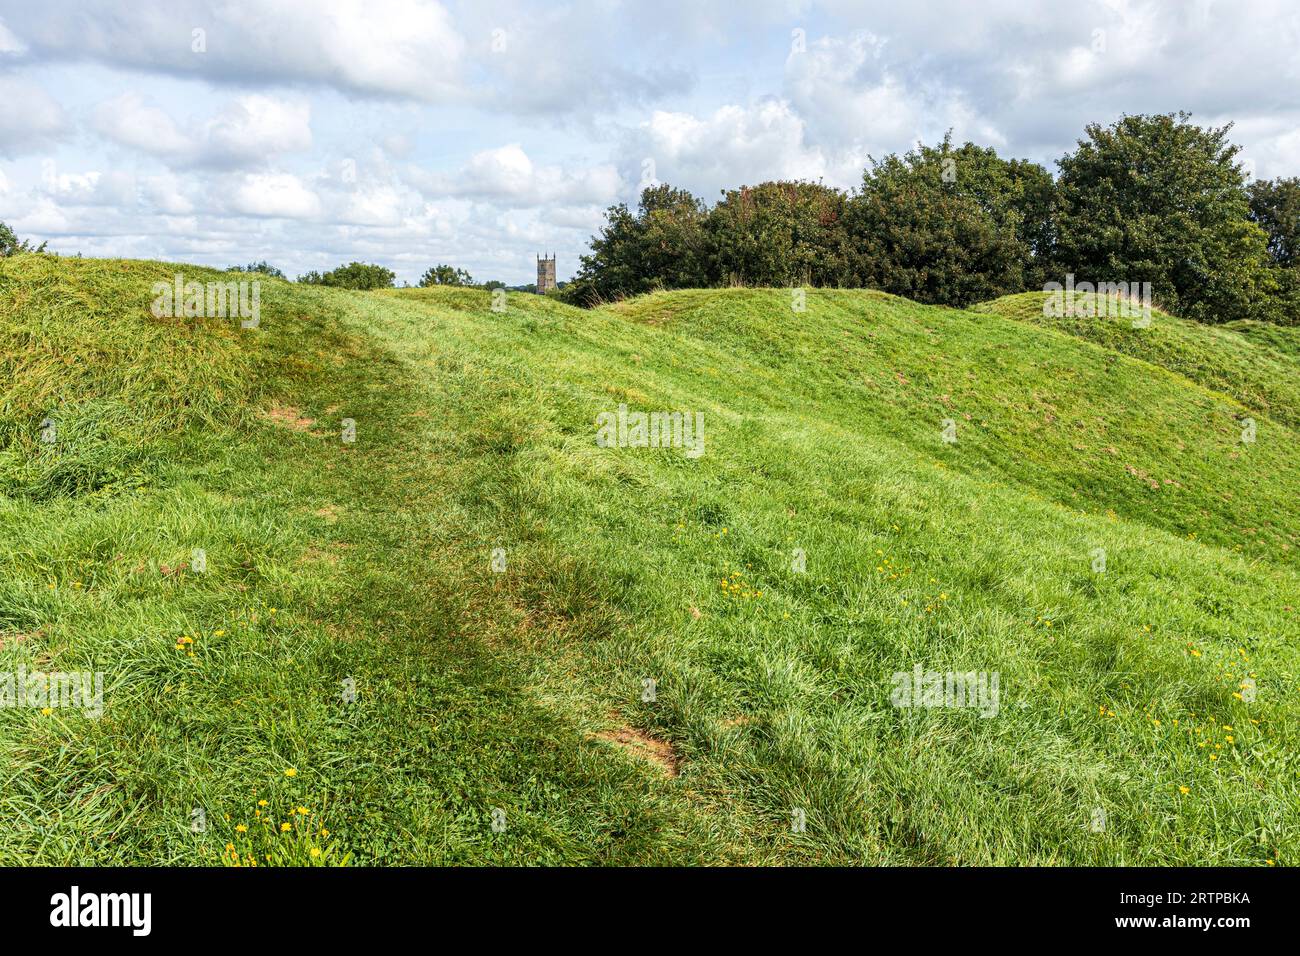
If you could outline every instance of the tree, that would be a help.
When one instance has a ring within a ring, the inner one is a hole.
[[[922,145],[902,156],[893,153],[864,172],[862,190],[846,204],[847,231],[855,259],[853,271],[858,283],[924,302],[961,306],[1022,290],[1043,280],[1056,239],[1052,223],[1053,191],[1050,173],[1033,163],[999,158],[994,150],[967,143],[955,149],[948,135],[936,146]]]
[[[355,261],[323,274],[313,271],[299,277],[298,282],[308,284],[316,284],[331,287],[360,290],[367,290],[392,287],[394,283],[395,272],[376,264],[365,264]]]
[[[1241,168],[1234,160],[1239,148],[1226,140],[1232,125],[1206,129],[1189,123],[1189,113],[1169,114],[1125,116],[1109,127],[1089,123],[1076,151],[1058,160],[1058,254],[1064,269],[1092,282],[1151,282],[1154,299],[1169,311],[1202,321],[1221,322],[1258,314],[1275,292],[1275,279],[1268,269],[1267,234],[1252,218]]]
[[[41,253],[45,251],[46,243],[42,242],[39,246],[33,247],[28,240],[20,241],[12,229],[0,220],[0,257],[12,256],[21,253]]]
[[[578,273],[563,291],[562,300],[588,307],[602,301],[664,288],[699,287],[711,284],[709,239],[704,228],[706,212],[703,204],[687,191],[661,184],[643,189],[635,215],[622,203],[609,207],[601,234],[591,239],[591,254],[582,256]]]
[[[469,286],[474,284],[471,276],[466,270],[442,264],[427,269],[419,283],[419,287],[429,287],[437,285],[450,286]]]
[[[1300,266],[1300,177],[1252,182],[1248,190],[1251,219],[1266,232],[1268,252],[1275,263],[1284,267]]]
[[[851,257],[843,219],[847,197],[842,191],[817,183],[802,181],[777,181],[726,191],[706,219],[713,261],[709,273],[723,282],[765,286],[842,286],[852,284]]]
[[[262,261],[251,263],[245,266],[232,266],[227,269],[228,272],[255,273],[259,273],[267,275],[274,278],[287,279],[283,271],[274,266],[270,265],[267,261],[263,260]]]

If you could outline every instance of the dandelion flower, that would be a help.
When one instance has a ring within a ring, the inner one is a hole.
[[[292,827],[291,823],[287,822],[283,822],[280,826],[281,832],[285,832],[290,831]]]
[[[297,770],[291,767],[284,770],[284,775],[288,777],[293,777],[297,775]]]
[[[320,848],[312,847],[310,851],[310,855],[312,858],[316,858],[320,857],[321,853]]]

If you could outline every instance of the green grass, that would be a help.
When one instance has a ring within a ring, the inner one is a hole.
[[[973,306],[972,311],[996,314],[1057,329],[1114,351],[1144,360],[1232,398],[1251,411],[1267,415],[1294,428],[1300,427],[1300,338],[1296,329],[1248,320],[1212,326],[1169,315],[1158,309],[1152,309],[1151,324],[1144,328],[1133,328],[1133,318],[1110,315],[1095,318],[1084,315],[1044,316],[1044,307],[1049,297],[1044,293],[1024,293]],[[1077,299],[1080,310],[1094,297],[1084,294]]]
[[[1225,323],[1223,327],[1231,330],[1254,342],[1268,347],[1294,360],[1300,359],[1300,326],[1283,326],[1271,323],[1244,319]]]
[[[937,309],[870,292],[812,291],[801,315],[783,291],[725,290],[655,294],[586,313],[522,293],[494,314],[488,292],[454,289],[351,293],[265,281],[258,331],[224,320],[153,320],[148,287],[177,271],[169,264],[20,257],[0,262],[0,330],[5,375],[0,410],[0,668],[105,672],[105,715],[1,709],[0,863],[217,864],[227,847],[269,863],[445,863],[1290,864],[1300,846],[1297,407],[1271,365],[1287,358],[1241,334],[1179,325],[1177,342],[1147,352],[1000,313]],[[891,707],[892,675],[915,666],[999,672],[1000,713]],[[706,453],[596,446],[595,416],[624,402],[634,410],[702,411]],[[53,410],[60,442],[43,448],[38,424]],[[1232,695],[1250,673],[1259,685],[1251,705]],[[1177,357],[1199,347],[1207,357],[1195,375]],[[1239,441],[1244,415],[1258,420],[1255,443]],[[186,569],[194,547],[207,551],[206,573]],[[342,418],[356,420],[357,442],[340,441]],[[1105,832],[1088,829],[1094,807],[1106,810]],[[206,832],[191,831],[193,808],[206,809]],[[1106,573],[1092,573],[1094,549],[1107,550]],[[506,551],[505,573],[490,570],[493,548]],[[942,420],[956,422],[956,443],[941,440]]]

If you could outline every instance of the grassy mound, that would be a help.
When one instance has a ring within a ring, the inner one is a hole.
[[[0,476],[7,494],[41,498],[89,493],[146,480],[140,468],[156,441],[188,425],[211,425],[244,408],[251,353],[240,349],[230,325],[206,320],[154,319],[150,312],[152,281],[169,277],[160,263],[155,270],[113,261],[66,262],[53,257],[26,255],[7,260],[0,272],[0,370],[4,383],[4,415],[0,422]]]
[[[1047,293],[1024,293],[973,306],[972,311],[990,313],[1055,328],[1112,350],[1147,361],[1237,400],[1248,410],[1294,428],[1300,427],[1300,354],[1293,329],[1249,321],[1212,326],[1187,320],[1153,309],[1151,325],[1134,329],[1132,318],[1072,316],[1056,317],[1044,316]],[[1080,296],[1081,307],[1090,296]]]
[[[1293,360],[1300,360],[1300,326],[1282,326],[1271,323],[1252,320],[1237,320],[1232,322],[1225,323],[1223,327],[1239,334],[1251,341],[1267,347]]]
[[[44,352],[75,333],[82,290],[118,275],[103,338],[154,330],[147,287],[177,268],[153,263],[60,262],[64,292],[31,295],[27,258],[0,265],[0,309],[7,337],[35,348],[43,370],[1,404],[8,453],[24,468],[48,400],[120,403],[147,426],[138,434],[85,417],[151,477],[77,494],[6,476],[0,586],[0,666],[104,672],[104,715],[0,709],[0,745],[7,756],[0,861],[171,863],[725,862],[1258,864],[1295,858],[1300,808],[1296,613],[1297,443],[1271,380],[1225,391],[1121,349],[997,314],[937,309],[874,293],[817,291],[794,313],[788,291],[721,290],[656,294],[588,312],[513,293],[498,313],[486,291],[455,289],[352,293],[267,282],[258,331],[189,321],[159,348],[203,350],[207,369],[171,369],[178,356],[110,349],[93,363],[58,362]],[[891,705],[894,674],[923,670],[998,673],[997,713]],[[597,446],[597,417],[619,409],[700,413],[704,450]],[[1257,440],[1241,442],[1241,417],[1254,412]],[[189,563],[193,547],[206,549],[206,571]]]

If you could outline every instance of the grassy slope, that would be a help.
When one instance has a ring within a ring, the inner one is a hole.
[[[1300,360],[1300,326],[1282,326],[1267,322],[1242,319],[1227,323],[1223,327],[1239,334],[1252,341],[1265,346],[1294,360]]]
[[[1132,318],[1075,316],[1053,317],[1043,315],[1046,293],[1021,293],[974,306],[972,311],[996,314],[1057,329],[1115,351],[1147,361],[1231,397],[1253,412],[1267,415],[1294,428],[1300,427],[1300,341],[1294,329],[1250,321],[1241,321],[1213,327],[1152,309],[1152,323],[1146,328],[1132,328]]]
[[[280,861],[324,861],[489,862],[1246,863],[1295,858],[1300,806],[1297,724],[1297,443],[1285,414],[1260,415],[1258,442],[1241,446],[1235,400],[1112,350],[998,316],[929,308],[865,292],[813,292],[805,315],[790,314],[787,293],[745,290],[658,294],[587,314],[522,294],[494,315],[486,293],[462,289],[349,294],[267,282],[260,332],[234,339],[219,321],[166,329],[157,351],[106,348],[159,330],[146,312],[148,283],[174,270],[157,265],[21,259],[0,264],[0,330],[7,364],[21,343],[46,371],[4,394],[4,548],[0,556],[0,662],[108,672],[106,717],[0,711],[5,757],[3,861],[214,862],[227,841]],[[937,669],[1000,671],[1001,714],[892,709],[889,676],[918,662]],[[704,411],[706,454],[595,447],[593,418],[623,400],[634,408]],[[51,482],[34,435],[56,391],[68,407],[92,397],[117,411],[78,418],[98,438],[58,449],[94,478]],[[596,734],[621,729],[672,743],[680,776]],[[295,804],[309,808],[288,836],[262,836],[256,800],[278,824]],[[316,423],[299,432],[255,414],[271,407]],[[206,546],[208,573],[161,573]],[[1231,697],[1246,673],[1260,682],[1254,706]],[[344,677],[356,678],[360,701],[345,708],[337,697]],[[192,806],[209,808],[209,832],[190,832]],[[342,416],[357,419],[357,444],[337,441]],[[488,571],[490,548],[506,548],[507,573]],[[939,441],[941,418],[959,422],[955,446]],[[1095,806],[1108,811],[1105,834],[1085,829]],[[507,809],[507,832],[491,832],[490,808]],[[1108,550],[1106,574],[1090,572],[1093,548]],[[113,303],[89,328],[83,303]],[[807,833],[789,831],[794,808],[807,811]],[[791,571],[794,547],[807,551],[807,573]],[[657,700],[642,701],[645,678],[657,681]],[[174,644],[197,634],[194,658]]]

